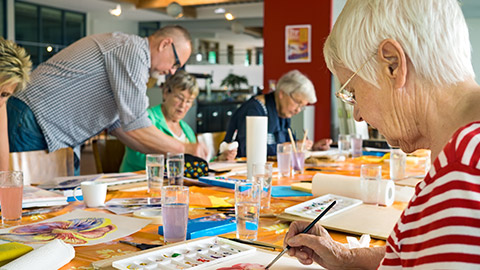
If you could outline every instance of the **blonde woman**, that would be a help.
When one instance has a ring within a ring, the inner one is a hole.
[[[14,42],[6,40],[2,37],[0,37],[0,171],[6,171],[9,167],[9,151],[8,136],[6,103],[7,99],[15,92],[23,89],[29,78],[29,74],[31,69],[31,63],[30,58],[24,49],[16,45]]]

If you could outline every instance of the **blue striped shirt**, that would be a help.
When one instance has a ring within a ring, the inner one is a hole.
[[[120,127],[124,130],[128,131],[151,126],[146,110],[149,102],[146,94],[147,84],[151,62],[148,39],[133,35],[118,33],[91,35],[78,41],[56,54],[46,62],[38,66],[32,73],[30,83],[24,91],[18,92],[15,96],[27,104],[33,112],[46,140],[50,152],[66,147],[74,148],[105,129],[113,130]]]

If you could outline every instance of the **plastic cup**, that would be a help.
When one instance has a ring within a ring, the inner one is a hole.
[[[1,215],[2,224],[8,226],[12,226],[17,225],[20,223],[22,216],[23,182],[23,173],[20,171],[2,171],[0,174],[0,193]]]
[[[362,147],[363,141],[361,135],[356,134],[350,136],[350,144],[351,148],[350,150],[353,158],[362,156],[363,152]]]
[[[147,175],[148,193],[153,197],[159,197],[161,194],[161,189],[164,185],[168,185],[168,181],[164,181],[164,155],[160,154],[146,154],[146,167]]]
[[[238,239],[252,240],[257,240],[258,229],[260,210],[261,187],[256,182],[250,181],[242,182],[238,181],[235,185],[235,213],[237,229],[236,233]]]
[[[253,171],[253,181],[260,185],[261,193],[261,208],[266,209],[270,208],[271,193],[272,187],[272,176],[273,168],[272,163],[268,162],[269,163],[254,163],[252,167]]]
[[[291,173],[292,157],[292,145],[290,144],[278,144],[277,147],[277,165],[279,172],[278,176],[283,177],[289,177]]]
[[[350,135],[342,134],[341,133],[338,137],[338,150],[340,153],[341,154],[348,155],[350,151]]]
[[[362,200],[365,204],[369,204],[378,205],[380,195],[381,167],[380,165],[370,164],[363,164],[361,167],[361,184]]]
[[[162,214],[163,224],[164,240],[166,244],[184,241],[186,240],[186,236],[188,219],[189,197],[189,188],[182,186],[164,186],[162,189],[161,202],[162,200]]]
[[[177,185],[182,186],[183,184],[184,166],[184,153],[176,154],[167,153],[167,176],[169,184],[170,185]]]

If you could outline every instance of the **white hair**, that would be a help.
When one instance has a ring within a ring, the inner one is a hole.
[[[460,7],[457,0],[349,0],[339,16],[324,46],[324,55],[328,68],[335,74],[334,66],[343,66],[354,72],[373,55],[377,52],[378,47],[383,40],[390,38],[399,42],[412,64],[418,80],[432,85],[453,84],[475,77],[471,60],[471,48],[467,26]],[[368,62],[358,74],[361,78],[378,87],[374,58]]]
[[[317,102],[316,96],[315,89],[312,82],[303,74],[297,70],[292,70],[282,76],[277,83],[276,88],[277,89],[289,95],[295,92],[300,93],[305,97],[310,104]]]

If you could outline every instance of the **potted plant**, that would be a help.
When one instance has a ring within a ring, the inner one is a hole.
[[[230,74],[222,80],[221,85],[221,86],[225,86],[229,88],[230,89],[237,90],[241,89],[241,85],[244,84],[248,87],[248,79],[244,76],[239,76],[234,74]]]

